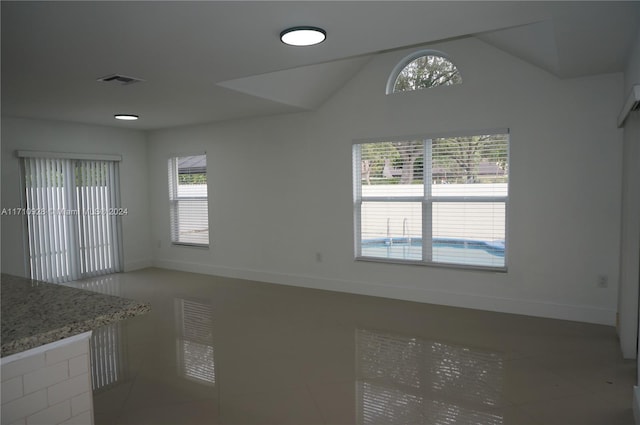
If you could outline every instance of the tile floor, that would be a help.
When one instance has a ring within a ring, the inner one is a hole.
[[[91,279],[72,284],[93,290],[151,302],[152,313],[95,332],[92,345],[95,424],[440,424],[596,424],[600,425],[633,424],[631,401],[636,372],[635,361],[622,361],[614,329],[610,327],[415,303],[275,285],[157,269],[145,270]]]

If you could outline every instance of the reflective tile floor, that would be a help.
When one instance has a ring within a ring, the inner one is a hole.
[[[597,424],[601,425],[632,424],[631,397],[636,374],[635,361],[622,361],[613,327],[602,326],[438,306],[275,285],[157,269],[145,270],[80,281],[72,285],[105,293],[149,301],[153,312],[94,332],[92,348],[95,424],[396,424]]]

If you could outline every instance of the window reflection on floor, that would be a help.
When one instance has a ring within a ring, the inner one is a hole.
[[[211,305],[189,299],[175,298],[176,327],[176,344],[179,375],[202,384],[215,385],[216,380],[212,328],[212,309]]]
[[[68,283],[68,286],[72,286],[78,288],[108,295],[119,296],[123,296],[122,291],[122,284],[117,274],[113,274],[102,277],[98,277],[85,280],[76,281]]]
[[[504,423],[497,407],[501,399],[503,360],[499,353],[466,348],[441,342],[369,330],[356,329],[356,366],[357,374],[356,391],[358,424],[426,423],[431,424],[475,424],[498,425]]]
[[[126,361],[127,357],[126,334],[123,322],[119,322],[104,326],[93,330],[90,341],[91,375],[92,387],[94,391],[103,390],[111,387],[117,383],[126,379],[127,369]],[[122,296],[122,291],[121,283],[116,275],[103,276],[80,281],[65,283],[65,285],[109,295]]]
[[[93,330],[90,342],[91,372],[92,387],[94,391],[105,389],[114,385],[120,381],[126,379],[126,373],[127,369],[125,363],[127,358],[125,338],[123,336],[123,328],[122,321]]]

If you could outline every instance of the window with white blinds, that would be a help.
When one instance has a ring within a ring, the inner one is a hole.
[[[121,226],[121,216],[128,212],[120,206],[118,161],[70,159],[56,157],[42,157],[22,156],[23,177],[29,256],[30,273],[33,279],[57,283],[93,276],[122,271]]]
[[[168,160],[170,211],[170,223],[171,239],[173,244],[209,247],[208,197],[207,192],[207,179],[206,154],[201,155],[173,157]]]
[[[506,224],[508,197],[508,161],[509,139],[507,132],[500,133],[353,144],[355,245],[355,258],[364,259],[506,270]]]

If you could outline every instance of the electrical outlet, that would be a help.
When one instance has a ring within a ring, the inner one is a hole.
[[[597,287],[602,288],[607,288],[608,286],[608,276],[606,275],[598,275],[597,282]]]

